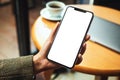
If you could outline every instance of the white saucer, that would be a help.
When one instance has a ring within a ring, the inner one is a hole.
[[[58,21],[62,19],[62,16],[54,17],[52,16],[48,13],[46,8],[43,8],[40,12],[40,14],[43,18],[54,21]]]

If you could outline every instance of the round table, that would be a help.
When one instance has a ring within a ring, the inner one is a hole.
[[[119,63],[120,58],[120,54],[109,49],[103,46],[89,40],[87,43],[87,48],[85,54],[83,55],[83,59],[82,63],[79,63],[81,64],[75,66],[74,69],[75,70],[77,71],[86,73],[91,74],[103,76],[107,76],[120,75],[120,61]],[[37,48],[40,50],[43,45],[45,41],[48,37],[51,31],[54,27],[56,23],[57,22],[53,21],[47,20],[43,18],[40,16],[35,22],[32,27],[32,38]],[[93,5],[79,5],[75,4],[77,5],[72,5],[86,10],[92,11],[94,14],[94,15],[105,19],[115,23],[120,24],[120,11],[113,9],[101,6]]]

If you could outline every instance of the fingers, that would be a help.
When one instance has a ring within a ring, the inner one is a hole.
[[[86,50],[86,45],[87,47],[86,43],[84,43],[80,53],[82,56],[84,54]]]
[[[85,52],[86,48],[86,42],[85,44],[84,42],[83,47],[81,51],[78,56],[78,59],[76,63],[77,64],[81,63],[83,59],[82,56]]]
[[[81,54],[83,55],[84,51],[85,53],[86,47],[86,43],[84,43],[90,39],[90,35],[88,35],[85,37],[85,41],[84,42],[81,50],[80,53]]]
[[[81,54],[79,54],[78,57],[76,64],[80,64],[81,63],[83,59]]]
[[[83,59],[82,56],[85,52],[86,50],[86,46],[87,46],[85,42],[87,41],[90,39],[90,35],[88,35],[85,37],[85,41],[83,44],[82,48],[78,56],[78,59],[76,63],[77,64],[81,63]]]
[[[90,35],[88,35],[85,37],[85,41],[88,41],[90,39]]]

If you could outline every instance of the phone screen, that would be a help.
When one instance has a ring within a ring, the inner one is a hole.
[[[88,31],[93,15],[91,12],[82,10],[77,8],[72,7],[68,6],[66,10],[63,18],[60,24],[60,26],[54,40],[50,50],[47,57],[48,57],[48,59],[55,62],[65,66],[69,68],[72,68],[74,65],[78,54],[81,48],[82,44],[84,40],[84,38]]]

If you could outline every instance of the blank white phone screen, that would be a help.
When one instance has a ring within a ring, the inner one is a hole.
[[[56,36],[54,41],[52,45],[48,55],[48,59],[52,60],[53,61],[68,67],[70,68],[73,67],[75,61],[79,50],[82,42],[84,38],[86,32],[92,17],[92,14],[88,12],[84,12],[86,13],[78,11],[71,7],[69,7],[66,12],[64,16],[64,17],[63,21],[62,21],[59,29]]]

